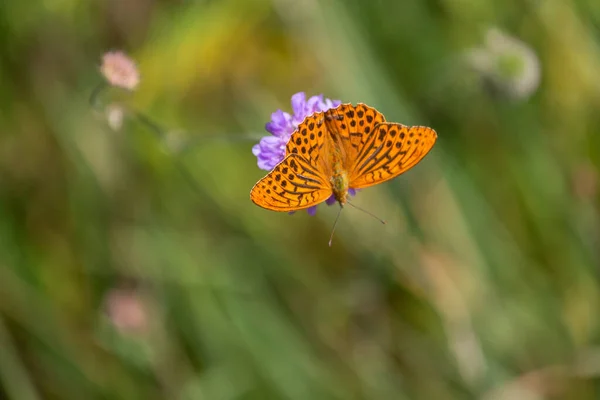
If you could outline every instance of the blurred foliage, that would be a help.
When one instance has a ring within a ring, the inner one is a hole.
[[[600,3],[592,0],[507,0],[503,2],[451,0],[224,0],[1,1],[0,5],[0,125],[0,398],[20,399],[600,399],[600,230],[598,188],[600,145]],[[414,169],[392,181],[360,192],[354,202],[388,221],[384,226],[357,210],[344,209],[332,248],[326,242],[338,207],[320,206],[317,216],[268,212],[250,203],[249,190],[262,175],[250,148],[265,133],[264,125],[278,107],[290,112],[289,96],[300,91],[377,107],[390,121],[432,126],[440,136],[432,152]],[[112,49],[124,49],[139,65],[142,83],[133,94],[106,87],[98,68],[103,53]],[[517,51],[497,59],[486,49],[487,34],[496,28],[508,40],[500,52]],[[116,130],[107,116],[112,106],[124,112],[123,125]],[[486,68],[469,64],[474,50]]]

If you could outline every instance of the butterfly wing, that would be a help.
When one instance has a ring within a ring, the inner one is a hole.
[[[396,123],[381,123],[362,145],[359,150],[357,155],[349,169],[349,186],[356,189],[372,186],[389,180],[405,172],[417,164],[432,148],[437,138],[436,132],[432,128],[421,126],[411,127]]]
[[[251,200],[259,206],[271,210],[283,212],[288,211],[294,211],[310,207],[325,201],[332,193],[331,186],[320,171],[305,158],[295,153],[287,156],[269,173],[255,184],[251,191]]]
[[[359,102],[356,106],[349,104],[343,104],[324,113],[324,121],[328,130],[341,139],[341,144],[344,150],[345,161],[344,163],[346,167],[350,166],[355,159],[359,151],[369,139],[378,124],[385,122],[385,117],[375,109]]]
[[[324,112],[318,112],[306,117],[302,123],[300,123],[290,138],[286,146],[286,156],[290,154],[299,154],[309,162],[313,167],[317,168],[321,163],[323,155],[323,147],[326,141],[327,128],[324,123]]]

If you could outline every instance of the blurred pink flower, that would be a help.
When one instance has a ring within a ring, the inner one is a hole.
[[[134,90],[139,83],[140,79],[138,71],[134,61],[129,58],[126,54],[120,51],[116,51],[112,52],[108,52],[103,55],[102,62],[100,69],[102,73],[110,85],[130,90]]]
[[[123,333],[138,333],[144,331],[148,325],[147,310],[138,292],[133,289],[112,289],[106,296],[105,303],[107,314],[111,322],[117,329]]]

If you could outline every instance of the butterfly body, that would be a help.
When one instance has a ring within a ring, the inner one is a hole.
[[[330,176],[329,182],[331,186],[331,190],[336,200],[342,206],[346,203],[348,195],[349,182],[344,151],[340,140],[335,131],[328,129],[327,142],[327,147],[332,150],[328,152],[329,156],[328,162],[324,162],[321,166],[322,169],[328,171]],[[327,157],[321,157],[322,160],[327,160]]]
[[[286,157],[254,186],[251,192],[251,201],[264,208],[276,211],[293,211],[307,208],[323,202],[333,195],[342,208],[347,201],[349,188],[360,189],[384,182],[397,176],[416,165],[428,152],[435,142],[437,135],[433,129],[426,127],[411,127],[396,123],[385,122],[384,116],[373,108],[360,103],[357,105],[343,104],[335,108],[306,117],[291,136],[286,147]]]
[[[332,192],[339,204],[342,206],[346,203],[348,194],[349,184],[348,175],[346,171],[342,168],[334,168],[334,173],[330,179],[331,189],[332,187]]]

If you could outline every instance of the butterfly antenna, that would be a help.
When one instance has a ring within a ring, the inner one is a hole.
[[[334,223],[330,237],[329,243],[329,247],[333,246],[332,245],[332,241],[335,230],[336,227],[342,210],[342,206],[341,205],[335,220]]]
[[[370,212],[359,207],[347,201],[347,205],[348,204],[354,208],[359,210],[367,214],[376,219],[383,224],[386,224],[386,221],[376,216]]]

